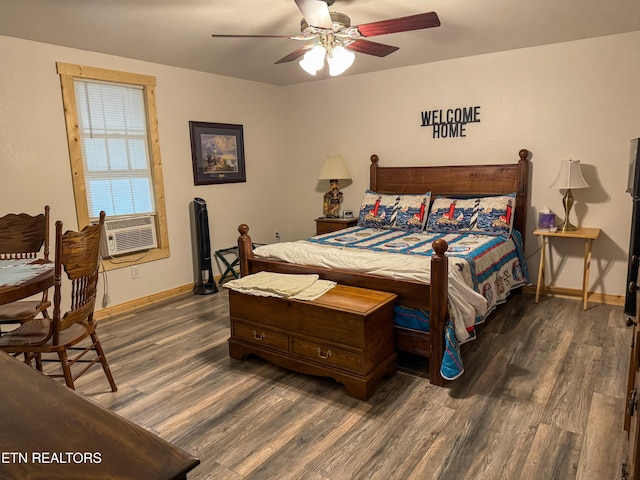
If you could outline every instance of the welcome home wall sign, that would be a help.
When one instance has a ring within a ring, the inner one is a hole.
[[[430,110],[421,112],[421,127],[432,127],[432,132],[433,138],[443,138],[466,137],[466,127],[468,123],[480,123],[480,106],[471,106],[469,107],[464,107]]]

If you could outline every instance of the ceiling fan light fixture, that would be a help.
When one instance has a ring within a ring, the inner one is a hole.
[[[327,62],[329,65],[329,72],[331,76],[336,76],[345,72],[353,63],[355,58],[355,54],[345,48],[341,45],[338,45],[330,51],[327,57]]]
[[[324,65],[324,60],[326,53],[326,49],[321,45],[317,43],[312,49],[305,53],[304,57],[298,64],[308,73],[312,75],[316,75],[317,71],[322,69]]]
[[[326,57],[330,76],[342,75],[353,63],[355,58],[354,52],[382,58],[396,51],[400,48],[368,40],[368,37],[426,29],[440,26],[440,20],[435,12],[422,13],[357,25],[352,25],[350,16],[341,13],[328,10],[335,0],[294,0],[303,17],[300,23],[301,36],[258,34],[249,35],[235,34],[213,34],[212,37],[225,38],[282,38],[306,42],[274,63],[281,64],[297,61],[306,72],[314,76],[323,69]]]

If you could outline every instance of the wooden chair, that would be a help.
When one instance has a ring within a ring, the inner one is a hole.
[[[24,213],[18,214],[9,214],[0,218],[0,260],[17,259],[37,259],[43,246],[43,261],[49,261],[49,218],[50,208],[47,204],[44,209],[44,214],[33,216]],[[51,303],[48,299],[48,290],[44,290],[41,300],[23,300],[0,306],[0,325],[22,323],[33,319],[40,313],[47,315],[46,309],[50,307]]]
[[[47,361],[41,354],[56,353],[59,358],[52,360],[61,362],[63,374],[49,374],[53,377],[64,377],[67,386],[73,390],[75,380],[87,371],[93,364],[100,362],[113,392],[117,389],[96,332],[96,323],[93,316],[97,293],[98,272],[100,260],[100,245],[105,213],[101,211],[99,224],[87,226],[80,232],[68,231],[62,234],[62,221],[56,221],[53,314],[52,318],[38,318],[25,322],[15,330],[8,332],[0,337],[0,349],[17,356],[21,354],[25,354],[25,363],[30,364],[35,358],[37,370],[42,371],[42,361]],[[71,282],[71,309],[61,316],[62,268]],[[71,367],[77,362],[90,362],[78,374],[72,375]],[[85,347],[75,347],[82,341],[90,338],[91,344]],[[89,359],[82,358],[90,351],[95,351],[95,358]],[[78,353],[71,358],[67,353],[72,351]]]

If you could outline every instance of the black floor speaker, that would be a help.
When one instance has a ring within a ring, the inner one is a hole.
[[[218,292],[212,270],[210,239],[208,216],[206,202],[201,198],[195,197],[192,203],[193,207],[192,223],[193,223],[192,233],[194,238],[195,260],[195,284],[193,290],[194,294],[199,295],[204,295]]]

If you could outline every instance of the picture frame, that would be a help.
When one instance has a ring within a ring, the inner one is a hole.
[[[246,182],[245,161],[243,133],[243,126],[234,124],[213,123],[189,121],[191,143],[194,185],[202,185],[232,183]]]

